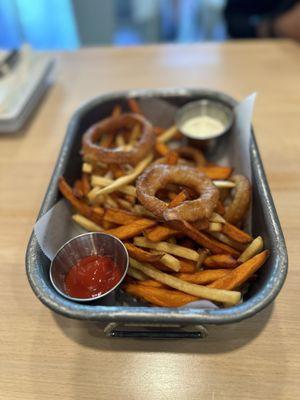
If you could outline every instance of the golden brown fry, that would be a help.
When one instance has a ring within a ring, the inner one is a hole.
[[[244,251],[246,245],[236,241],[223,234],[222,232],[210,232],[210,234],[221,242],[239,251],[240,252]]]
[[[238,288],[252,276],[264,263],[269,255],[269,251],[265,250],[242,264],[223,277],[210,284],[209,287],[214,288],[222,289],[231,290]]]
[[[230,189],[235,187],[235,183],[231,181],[227,180],[213,180],[214,185],[218,188],[221,189]]]
[[[166,285],[178,290],[197,297],[204,298],[210,300],[224,303],[233,305],[238,303],[241,297],[241,293],[239,292],[230,291],[214,289],[184,281],[175,277],[162,272],[154,268],[149,264],[143,264],[133,259],[130,259],[130,265],[135,268],[144,273],[150,277]]]
[[[142,281],[150,279],[146,276],[146,275],[139,271],[133,268],[129,267],[127,271],[127,273],[126,277],[129,276],[139,281]]]
[[[100,186],[98,187],[104,187],[110,185],[114,182],[112,179],[106,177],[94,175],[92,175],[91,181],[91,185],[94,187]],[[125,185],[123,186],[118,188],[117,191],[126,194],[137,197],[136,196],[136,189],[134,186],[130,185]]]
[[[180,232],[166,226],[160,225],[156,227],[155,227],[147,232],[145,234],[146,238],[154,242],[159,242],[164,241],[175,235],[180,234],[178,233]]]
[[[211,165],[207,166],[202,166],[198,167],[199,170],[207,175],[210,179],[215,180],[227,180],[230,176],[232,172],[232,168],[223,166]]]
[[[253,239],[249,234],[241,230],[232,224],[226,223],[222,225],[222,232],[229,237],[234,240],[240,243],[246,244],[252,241]]]
[[[107,208],[109,209],[106,209],[103,216],[103,220],[106,221],[114,223],[120,225],[126,225],[131,223],[141,218],[139,216],[135,214],[124,210],[111,208]]]
[[[216,255],[213,255],[209,256],[204,260],[203,265],[207,268],[234,268],[239,264],[237,260],[232,257],[231,255],[225,254],[220,254]]]
[[[171,127],[163,132],[163,133],[158,136],[157,141],[159,143],[164,143],[168,141],[174,137],[178,131],[178,130],[176,126],[173,126]]]
[[[181,192],[176,195],[168,205],[168,208],[176,207],[177,206],[189,198],[189,194],[188,194],[187,190],[182,190]]]
[[[180,261],[172,255],[167,253],[163,255],[159,262],[161,264],[167,267],[171,270],[176,272],[180,271],[181,265]],[[156,250],[153,254],[157,254]]]
[[[82,172],[87,173],[92,173],[93,168],[91,164],[87,163],[84,162],[82,165]]]
[[[179,307],[191,302],[198,300],[198,298],[179,291],[166,289],[159,287],[155,287],[147,286],[144,284],[126,284],[122,286],[126,293],[144,300],[154,305],[164,307]]]
[[[178,257],[178,259],[180,262],[180,272],[185,273],[191,273],[196,272],[197,268],[197,264],[194,262],[193,261]]]
[[[150,279],[146,278],[148,279],[139,282],[139,284],[141,284],[148,287],[165,288],[166,288],[165,285],[164,285],[161,283],[152,279]]]
[[[158,141],[155,145],[155,149],[158,154],[163,157],[165,157],[170,151],[170,149],[165,143],[159,142]]]
[[[174,276],[178,277],[178,278],[191,283],[200,284],[205,285],[213,282],[223,277],[231,271],[227,269],[213,269],[211,270],[206,270],[200,271],[193,273],[188,274],[184,273],[179,273]]]
[[[176,165],[178,161],[178,157],[179,158],[177,153],[173,151],[170,151],[166,156],[166,158],[165,163],[169,165]]]
[[[222,224],[218,222],[210,222],[209,225],[208,230],[211,232],[218,232],[222,231]]]
[[[104,212],[104,210],[99,207],[97,207],[97,212],[91,207],[86,204],[82,201],[76,198],[73,193],[71,188],[64,179],[63,177],[60,177],[58,181],[59,190],[60,190],[62,194],[79,213],[99,225],[101,225],[102,220],[102,216]]]
[[[140,108],[140,107],[137,102],[136,99],[132,98],[128,98],[128,100],[127,100],[130,111],[137,114],[143,114]]]
[[[140,219],[132,222],[129,224],[121,226],[105,231],[105,233],[113,235],[122,240],[132,238],[140,234],[146,229],[150,227],[155,225],[156,221],[148,219],[144,218],[145,219]]]
[[[115,105],[111,114],[112,117],[117,117],[122,114],[121,106],[117,104],[118,105]]]
[[[130,256],[135,259],[142,262],[154,263],[160,261],[164,253],[151,253],[144,250],[138,247],[131,243],[124,243],[125,246]]]
[[[218,222],[222,224],[225,224],[226,222],[224,218],[220,215],[218,213],[214,212],[210,218],[209,221],[212,222]]]
[[[263,250],[264,242],[263,244],[263,240],[259,235],[257,238],[253,240],[245,250],[240,256],[237,261],[244,262],[248,260]]]
[[[89,176],[88,174],[84,173],[82,175],[82,188],[84,196],[87,196],[89,192],[91,189],[90,181]]]
[[[95,232],[102,232],[104,228],[85,217],[79,214],[74,214],[73,216],[72,214],[72,219],[79,225],[88,231]]]

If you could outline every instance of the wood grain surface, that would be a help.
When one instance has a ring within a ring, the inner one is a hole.
[[[180,46],[171,45],[113,49],[109,48],[80,50],[72,53],[57,53],[57,74],[56,81],[23,131],[14,135],[0,135],[0,251],[1,269],[0,292],[0,399],[62,399],[187,399],[191,400],[282,399],[299,399],[300,337],[299,303],[300,299],[299,250],[300,226],[300,49],[296,44],[286,41],[250,42]],[[70,116],[81,103],[101,93],[131,88],[176,87],[205,87],[224,91],[240,99],[254,91],[258,92],[254,121],[256,135],[279,216],[286,237],[289,255],[289,273],[285,286],[275,303],[255,317],[234,325],[209,328],[209,337],[202,341],[157,341],[115,340],[104,338],[99,327],[54,315],[36,299],[28,284],[25,272],[24,257],[26,246],[58,154]]]

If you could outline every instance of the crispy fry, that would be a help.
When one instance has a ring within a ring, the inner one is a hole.
[[[257,238],[253,240],[245,250],[240,256],[237,261],[244,262],[248,260],[263,250],[264,242],[263,244],[263,240],[259,235]]]
[[[117,104],[118,105],[115,105],[111,114],[112,117],[116,117],[120,115],[122,111],[121,108],[121,106]]]
[[[177,220],[176,224],[181,231],[202,246],[208,249],[214,254],[229,254],[235,257],[239,257],[239,252],[233,248],[214,239],[210,237],[202,232],[198,231],[190,224],[185,221],[180,221],[179,224]]]
[[[178,257],[178,259],[180,263],[180,269],[179,271],[183,273],[191,273],[196,272],[197,268],[197,264],[194,262],[193,261]]]
[[[111,164],[110,167],[111,171],[113,172],[114,178],[118,178],[125,175],[125,172],[121,166],[122,165],[116,164]]]
[[[142,281],[150,279],[146,276],[146,275],[139,271],[133,268],[129,267],[126,276],[129,276],[139,281]]]
[[[84,196],[87,196],[91,188],[90,182],[89,179],[89,175],[85,173],[83,173],[82,176],[82,188]]]
[[[157,223],[153,220],[148,219],[144,218],[145,219],[140,219],[132,222],[129,224],[117,227],[106,231],[105,233],[113,235],[122,240],[128,239],[134,237],[139,234],[143,232],[146,229],[156,224],[154,223]]]
[[[112,197],[108,195],[104,195],[105,197],[104,203],[106,207],[117,208],[118,208],[118,204]]]
[[[269,255],[269,251],[266,250],[262,252],[251,258],[247,261],[242,264],[223,277],[210,284],[209,287],[221,289],[231,290],[235,289],[239,287],[251,277],[264,263]]]
[[[140,135],[141,132],[139,124],[136,124],[130,133],[129,140],[129,144],[133,145],[137,140]]]
[[[222,231],[222,224],[218,222],[210,222],[209,225],[208,230],[211,232],[218,232]]]
[[[213,255],[209,256],[204,260],[203,265],[207,268],[234,268],[239,264],[237,260],[232,257],[231,255],[225,254],[220,254],[216,255]]]
[[[199,257],[198,261],[196,265],[198,271],[201,268],[204,261],[207,257],[209,253],[209,250],[205,249],[201,249],[197,252],[199,253]]]
[[[72,219],[79,225],[88,231],[95,232],[102,232],[103,230],[103,228],[99,225],[95,223],[87,218],[79,214],[74,214],[73,216],[72,214]]]
[[[126,211],[131,211],[132,209],[132,204],[124,199],[122,198],[118,198],[117,201],[118,205],[123,209],[128,210]]]
[[[178,277],[178,278],[188,282],[198,284],[205,285],[213,282],[223,277],[231,271],[227,269],[213,269],[211,270],[205,270],[196,272],[191,274],[179,273],[174,276]]]
[[[141,216],[146,216],[151,218],[155,218],[154,214],[153,214],[145,208],[139,204],[137,204],[133,206],[133,211],[137,214]]]
[[[170,151],[170,149],[165,143],[161,142],[157,142],[155,145],[155,149],[158,154],[163,157],[165,157]]]
[[[176,165],[178,160],[178,158],[179,158],[177,153],[173,151],[171,151],[167,154],[166,159],[166,164],[171,165]]]
[[[166,240],[175,235],[180,234],[178,233],[180,232],[166,226],[160,225],[156,227],[155,227],[147,232],[145,234],[148,240],[155,242],[160,242]]]
[[[60,190],[62,194],[79,213],[87,218],[100,225],[102,220],[102,216],[104,212],[104,210],[99,207],[98,206],[97,211],[96,213],[94,209],[75,197],[70,186],[67,183],[63,177],[60,177],[58,181],[59,190]],[[101,213],[102,211],[102,215],[100,215]]]
[[[166,286],[161,283],[152,279],[148,279],[144,280],[139,282],[139,283],[145,286],[152,287],[160,288],[164,288]]]
[[[80,199],[84,196],[83,189],[83,184],[82,180],[76,180],[73,187],[73,193],[75,197]]]
[[[178,291],[161,288],[146,286],[143,284],[127,284],[123,286],[126,293],[144,300],[154,305],[164,307],[179,307],[198,299],[197,297]]]
[[[144,250],[136,246],[131,243],[124,243],[125,246],[130,256],[135,259],[142,262],[154,263],[159,261],[163,257],[164,253],[151,253]]]
[[[229,237],[234,240],[240,243],[246,244],[252,241],[253,239],[249,234],[241,230],[232,224],[227,223],[222,226],[222,232]]]
[[[125,146],[126,143],[125,142],[123,135],[119,134],[116,137],[116,138],[115,142],[118,147],[122,147]]]
[[[93,168],[91,164],[84,162],[82,166],[82,172],[87,173],[92,173]]]
[[[224,218],[220,215],[218,213],[214,212],[213,214],[212,212],[212,215],[209,220],[211,222],[217,222],[223,224],[227,223],[226,222]]]
[[[106,209],[104,214],[103,216],[103,220],[114,223],[120,225],[126,225],[131,223],[141,218],[140,217],[140,216],[124,210],[111,208],[107,208],[109,209]]]
[[[104,177],[93,175],[92,176],[91,181],[91,185],[94,187],[104,187],[110,185],[114,182],[112,179]],[[130,185],[125,185],[123,186],[118,188],[117,191],[126,194],[137,197],[136,196],[136,189],[134,186]]]
[[[152,160],[153,156],[152,153],[145,158],[137,164],[137,165],[131,173],[125,176],[119,178],[107,186],[101,189],[98,189],[92,193],[91,191],[89,194],[89,199],[92,201],[96,199],[99,195],[103,194],[107,194],[113,192],[117,190],[125,185],[127,185],[136,179],[139,174],[143,171]]]
[[[221,242],[241,252],[245,250],[245,245],[232,239],[225,235],[221,232],[210,232],[210,234]]]
[[[108,221],[103,220],[102,225],[104,229],[104,230],[108,230],[116,227],[116,225]]]
[[[207,166],[202,166],[198,167],[199,170],[207,175],[210,179],[217,180],[227,180],[230,176],[232,172],[232,168],[223,166],[211,165]]]
[[[235,183],[231,181],[227,180],[214,180],[213,183],[216,184],[214,185],[220,189],[230,189],[235,187]]]
[[[156,269],[149,264],[143,264],[133,259],[130,259],[130,265],[135,268],[144,273],[150,277],[164,284],[173,288],[194,296],[228,304],[237,304],[240,300],[241,296],[240,292],[229,291],[223,290],[214,289],[199,285],[183,281],[175,277],[171,276]]]
[[[173,271],[177,272],[180,271],[181,267],[180,261],[172,255],[170,254],[164,254],[160,260],[159,262],[167,267]],[[157,254],[157,252],[154,252],[154,254]]]
[[[135,237],[134,240],[134,244],[141,247],[144,247],[168,253],[184,258],[189,259],[193,261],[198,261],[199,258],[199,254],[195,251],[191,249],[180,246],[176,244],[172,244],[167,242],[160,242],[156,243],[149,240],[143,237]]]
[[[130,108],[131,112],[138,114],[143,114],[135,98],[128,98],[127,103],[128,101],[129,110]]]
[[[177,127],[175,126],[173,126],[171,127],[158,136],[157,141],[159,143],[164,143],[168,141],[174,137],[178,131]]]
[[[168,208],[176,207],[177,206],[183,202],[188,199],[189,196],[187,190],[182,190],[181,192],[176,195],[168,205]]]

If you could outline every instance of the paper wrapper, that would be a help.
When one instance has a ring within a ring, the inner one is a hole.
[[[251,181],[250,140],[251,132],[251,123],[256,95],[255,93],[249,96],[236,106],[235,111],[235,120],[231,135],[225,137],[223,143],[213,151],[213,161],[217,162],[223,165],[229,165],[234,167],[234,170],[246,176]],[[63,198],[37,221],[34,227],[34,231],[38,242],[42,250],[51,261],[59,249],[62,245],[72,238],[86,231],[71,220],[72,210],[68,203]],[[152,98],[146,98],[141,100],[139,104],[144,114],[153,124],[167,128],[174,123],[174,116],[178,108],[164,100]],[[210,301],[202,300],[185,305],[183,308],[217,308],[217,306]],[[142,305],[138,301],[122,294],[116,297],[116,303],[119,305]],[[251,209],[246,223],[247,229],[251,232]]]

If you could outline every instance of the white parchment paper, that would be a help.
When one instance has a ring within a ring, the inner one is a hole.
[[[236,172],[240,173],[246,176],[251,180],[250,140],[251,132],[251,124],[256,94],[254,93],[246,98],[235,107],[235,119],[234,126],[230,135],[226,138],[219,151],[216,149],[214,160],[220,164],[233,166]],[[72,238],[86,231],[71,220],[72,211],[70,205],[63,199],[58,202],[35,223],[34,230],[36,237],[41,249],[48,258],[52,260],[59,249],[62,245]],[[164,100],[152,98],[145,98],[140,101],[140,106],[145,115],[154,125],[158,125],[166,128],[174,123],[174,117],[177,107]],[[217,308],[217,306],[210,302],[205,300],[201,300],[184,306],[183,308]],[[250,230],[251,214],[246,224],[249,231]],[[123,304],[121,296],[117,304]]]

